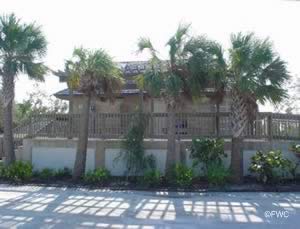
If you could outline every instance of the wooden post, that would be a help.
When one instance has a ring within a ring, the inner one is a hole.
[[[154,110],[154,101],[152,97],[151,98],[151,104],[150,119],[150,123],[149,121],[150,127],[150,136],[148,137],[153,138],[154,132],[154,114],[153,116]]]
[[[101,130],[101,135],[104,140],[105,138],[105,129],[106,115],[107,114],[103,113],[100,115],[100,124],[101,122],[100,126]]]
[[[268,116],[268,123],[267,121],[268,133],[269,141],[271,142],[273,140],[272,125],[272,113],[269,113]]]
[[[220,104],[216,104],[216,113],[215,120],[216,124],[215,122],[216,134],[217,138],[219,138],[220,134],[220,126],[219,128],[220,120]]]

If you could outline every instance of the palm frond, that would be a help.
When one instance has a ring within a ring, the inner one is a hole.
[[[153,46],[149,38],[145,37],[141,37],[138,41],[138,52],[142,52],[146,49],[148,49],[152,52],[156,52],[156,51]]]
[[[120,90],[124,82],[121,71],[111,57],[104,49],[92,50],[86,49],[82,48],[74,48],[72,59],[66,62],[66,67],[68,71],[68,81],[72,88],[88,94],[90,93],[96,96],[100,96],[113,101],[116,95]]]
[[[255,98],[262,103],[268,100],[274,103],[279,102],[286,97],[286,91],[282,87],[283,83],[289,78],[286,63],[280,59],[274,50],[272,42],[268,38],[263,40],[256,38],[253,33],[244,34],[240,33],[231,36],[232,47],[230,50],[230,70],[233,76],[231,84],[245,94]]]
[[[47,42],[43,33],[40,26],[38,26],[34,23],[28,24],[22,24],[20,20],[13,14],[8,15],[0,16],[0,58],[3,65],[1,72],[10,72],[11,75],[16,75],[21,72],[27,74],[32,79],[42,80],[47,71],[47,67],[41,62],[41,58],[45,56],[47,48]]]
[[[44,81],[44,77],[47,72],[48,72],[48,68],[42,63],[37,63],[29,62],[25,64],[24,65],[23,73],[24,71],[28,76],[31,80],[32,79],[39,81]]]
[[[174,65],[176,61],[176,58],[178,58],[182,56],[183,48],[185,44],[186,38],[188,37],[189,27],[190,29],[190,24],[180,24],[176,32],[169,40],[166,45],[169,46],[169,53],[171,65]]]

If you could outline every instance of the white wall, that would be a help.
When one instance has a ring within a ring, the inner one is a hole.
[[[46,168],[57,169],[62,169],[65,167],[72,169],[73,169],[74,164],[75,160],[76,150],[75,148],[60,148],[38,147],[33,147],[32,150],[32,163],[34,167],[34,169],[39,170]],[[93,149],[87,149],[86,171],[95,169],[95,150]]]
[[[51,168],[56,169],[67,167],[72,169],[74,164],[76,144],[77,140],[55,139],[25,139],[23,149],[17,155],[17,159],[32,162],[35,169]],[[114,159],[119,155],[121,142],[118,140],[106,140],[96,139],[89,142],[86,166],[87,170],[92,170],[98,167],[104,167],[110,170],[111,174],[115,176],[123,176],[125,172],[125,163],[121,160],[117,162]],[[251,157],[255,154],[258,149],[269,151],[266,149],[271,148],[281,150],[284,157],[296,163],[300,160],[291,152],[288,149],[292,142],[282,141],[274,141],[272,145],[265,142],[248,142],[245,142],[244,159],[244,175],[248,175],[250,174],[248,170],[251,162]],[[166,156],[166,140],[159,140],[155,141],[145,141],[146,155],[153,154],[156,160],[157,169],[163,173],[165,172]],[[186,163],[188,166],[192,166],[192,162],[188,151],[190,144],[189,142],[184,142],[184,145],[181,146],[182,150],[185,149],[184,154]],[[224,160],[225,167],[229,167],[230,163],[230,142],[225,142],[225,148],[229,150],[225,152],[229,155]],[[300,165],[298,170],[300,173]],[[200,173],[200,168],[198,170]]]

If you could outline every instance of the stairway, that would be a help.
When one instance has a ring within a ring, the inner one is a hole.
[[[31,117],[26,120],[25,120],[18,126],[13,129],[14,141],[14,146],[16,155],[20,155],[22,151],[23,147],[23,139],[31,137],[36,137],[41,132],[54,123],[54,119],[40,120],[41,119],[36,120]],[[3,140],[3,135],[0,135],[0,160],[4,157]]]

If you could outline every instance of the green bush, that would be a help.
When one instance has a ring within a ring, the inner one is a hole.
[[[160,171],[152,169],[153,170],[148,170],[144,172],[144,175],[142,179],[143,184],[144,184],[148,186],[159,186],[161,182],[161,175]]]
[[[88,183],[93,183],[102,184],[108,181],[108,180],[110,176],[110,172],[106,169],[102,168],[98,168],[93,171],[89,171],[85,174],[84,179],[85,182]]]
[[[277,181],[281,176],[282,178],[283,172],[284,172],[289,169],[291,163],[288,159],[284,159],[280,150],[276,151],[272,151],[265,153],[261,151],[256,152],[256,153],[251,159],[251,164],[249,170],[250,172],[258,175],[258,179],[260,182],[267,183],[271,183]]]
[[[6,172],[5,168],[1,162],[0,167],[0,178],[5,178],[6,176]]]
[[[229,179],[230,175],[230,171],[223,165],[211,163],[208,167],[207,172],[207,179],[209,184],[219,186],[224,186]]]
[[[54,178],[60,179],[71,178],[72,176],[72,170],[66,167],[62,169],[58,169],[55,173],[54,176],[56,177]]]
[[[146,116],[140,115],[142,114],[138,114],[134,117],[133,124],[126,135],[124,140],[122,143],[122,147],[123,151],[115,158],[115,161],[119,161],[120,159],[125,163],[126,169],[126,177],[133,176],[138,176],[142,174],[146,170],[150,169],[154,169],[156,163],[154,155],[148,155],[150,156],[145,155],[144,141],[144,137],[146,125]]]
[[[295,163],[295,162],[290,161],[288,166],[288,170],[291,175],[292,175],[293,179],[297,179],[299,176],[298,172],[297,171],[300,164],[300,162]]]
[[[45,168],[40,171],[38,171],[37,176],[41,179],[46,181],[51,179],[54,178],[55,171],[53,169],[47,168]]]
[[[227,155],[224,151],[224,140],[222,139],[212,139],[202,138],[192,139],[191,154],[190,156],[193,160],[193,165],[195,166],[201,163],[203,163],[203,168],[205,173],[207,173],[208,167],[209,167],[211,163],[219,165],[222,165],[222,159],[223,157],[227,157]]]
[[[292,144],[290,148],[291,151],[295,153],[300,155],[300,144]]]
[[[17,161],[15,162],[4,169],[5,177],[6,178],[16,182],[21,181],[26,181],[30,180],[33,174],[33,166],[28,162]]]
[[[169,168],[167,172],[167,179],[171,184],[176,185],[180,187],[189,187],[193,184],[192,183],[194,177],[193,170],[190,168],[183,164],[177,163]]]

